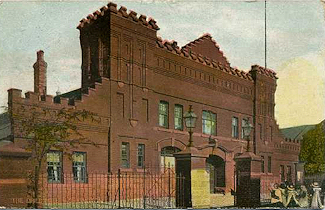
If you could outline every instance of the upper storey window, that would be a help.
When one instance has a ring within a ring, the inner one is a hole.
[[[202,131],[204,134],[215,135],[216,135],[216,114],[211,112],[212,111],[207,111],[203,110],[202,115]]]
[[[181,105],[176,104],[175,106],[174,113],[174,122],[175,126],[174,129],[179,130],[183,130],[183,106]]]
[[[159,126],[166,128],[168,128],[168,106],[169,108],[168,102],[164,101],[160,101],[159,108]]]
[[[238,118],[237,117],[233,117],[232,120],[232,137],[234,138],[238,138]]]

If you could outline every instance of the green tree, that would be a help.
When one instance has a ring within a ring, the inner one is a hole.
[[[24,149],[31,152],[31,156],[32,170],[28,177],[29,181],[28,190],[29,188],[29,194],[32,198],[32,202],[28,205],[33,208],[39,208],[39,198],[40,190],[39,188],[40,176],[42,172],[43,165],[46,160],[47,154],[51,150],[60,150],[62,153],[71,157],[71,149],[84,144],[90,144],[96,146],[96,143],[84,137],[77,125],[86,121],[91,122],[99,122],[100,118],[93,113],[85,110],[79,110],[62,108],[58,110],[35,107],[29,107],[21,106],[19,112],[20,113],[11,112],[15,128],[18,132],[15,134],[15,138],[26,139],[26,144]]]
[[[305,162],[305,173],[311,175],[323,173],[325,172],[325,138],[324,127],[323,122],[319,124],[318,123],[315,128],[309,131],[305,134],[303,135],[303,139],[301,144],[300,159],[301,160]]]

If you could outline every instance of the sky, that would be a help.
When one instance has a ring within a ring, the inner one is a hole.
[[[40,1],[0,1],[0,106],[7,106],[8,88],[22,89],[23,93],[29,91],[33,91],[33,65],[36,60],[36,51],[42,49],[45,53],[45,59],[48,64],[47,73],[47,84],[48,94],[54,95],[58,89],[62,93],[81,87],[81,50],[79,42],[79,32],[76,28],[80,20],[108,3],[104,1],[80,1],[76,0]],[[280,128],[309,124],[317,124],[325,118],[325,19],[323,4],[318,0],[273,0],[267,2],[266,10],[267,58],[267,67],[276,71],[279,78],[277,83],[275,116]],[[248,71],[252,64],[265,65],[265,44],[264,40],[265,18],[264,1],[242,0],[210,0],[206,1],[190,0],[133,0],[124,1],[114,0],[118,8],[122,5],[140,14],[144,14],[155,19],[160,29],[157,34],[164,39],[177,41],[180,47],[206,33],[210,33],[216,41],[233,67]]]

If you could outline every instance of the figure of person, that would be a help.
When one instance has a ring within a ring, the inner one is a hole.
[[[321,202],[320,195],[321,189],[319,185],[318,186],[318,182],[314,182],[311,186],[313,187],[313,194],[312,199],[311,208],[316,209],[323,208],[323,206]]]
[[[294,206],[298,206],[297,205],[299,206],[299,203],[296,196],[298,195],[298,194],[293,185],[291,183],[288,187],[287,185],[287,199],[285,203],[284,204],[285,208],[286,207],[291,203],[289,202],[295,202],[291,204]]]
[[[308,193],[307,189],[305,185],[301,185],[301,187],[298,194],[297,198],[298,198],[299,203],[298,203],[300,207],[304,208],[308,208],[309,206],[309,200]]]
[[[279,186],[276,182],[273,187],[273,190],[271,192],[271,202],[272,206],[277,207],[281,207],[283,206],[282,201],[282,196],[280,188],[279,190]]]
[[[281,183],[279,187],[280,193],[281,191],[281,196],[282,204],[284,207],[285,202],[286,204],[287,198],[287,189],[285,183]]]

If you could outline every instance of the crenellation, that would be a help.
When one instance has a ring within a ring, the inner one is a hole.
[[[73,98],[68,98],[68,105],[70,106],[74,106],[75,104],[75,99]]]
[[[130,10],[128,15],[133,21],[138,22],[139,19],[137,17],[137,13],[131,10]]]
[[[68,106],[68,103],[69,99],[68,98],[60,97],[60,104],[62,104],[64,106]]]
[[[31,101],[35,102],[40,100],[39,95],[37,93],[30,91],[29,91],[25,93],[25,98]]]
[[[54,96],[50,95],[46,95],[45,97],[45,101],[48,102],[53,103]]]
[[[110,11],[114,13],[117,14],[118,10],[117,12],[117,4],[116,4],[112,2],[110,2],[110,4],[109,2],[107,6],[109,10]]]
[[[153,18],[149,18],[149,21],[148,22],[152,29],[159,30],[160,29],[156,23],[156,22]]]
[[[23,90],[12,88],[8,90],[8,93],[11,98],[22,98],[22,91]]]
[[[83,102],[83,100],[81,100],[75,99],[74,102],[74,106],[76,106],[76,107],[82,104]]]
[[[123,6],[122,5],[118,11],[123,17],[128,18],[127,9],[127,8]]]
[[[274,70],[260,66],[261,65],[252,65],[250,72],[251,73],[256,72],[262,75],[269,77],[273,79],[278,79],[277,75],[276,77],[276,72]]]
[[[148,26],[149,24],[147,20],[147,19],[146,15],[142,15],[142,13],[139,18],[139,20],[143,25]]]

